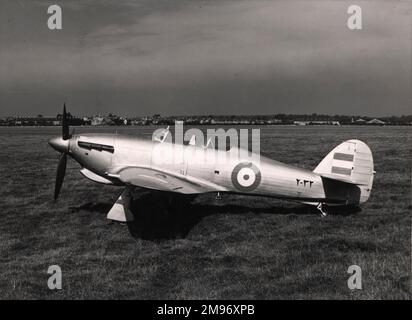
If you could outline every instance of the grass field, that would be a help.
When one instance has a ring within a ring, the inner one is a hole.
[[[347,215],[329,215],[325,219],[300,204],[255,197],[225,196],[218,202],[213,195],[201,195],[186,209],[169,216],[157,213],[151,206],[154,197],[144,191],[135,194],[135,209],[140,214],[139,225],[130,226],[107,222],[106,213],[121,192],[120,188],[98,185],[82,177],[75,162],[69,161],[61,196],[57,203],[52,201],[58,154],[47,145],[48,138],[60,134],[60,128],[0,128],[0,182],[1,198],[0,231],[0,299],[118,299],[326,299],[410,299],[411,243],[411,129],[403,127],[263,127],[261,135],[261,150],[269,157],[298,166],[313,169],[330,150],[344,140],[357,137],[370,145],[374,156],[376,175],[371,198],[358,213]],[[47,288],[48,266],[58,263],[63,273],[63,289],[51,291]],[[347,286],[348,267],[354,264],[361,266],[363,290],[350,291]],[[153,128],[117,128],[119,133],[150,136]],[[114,128],[76,128],[76,132],[89,131],[114,132]]]

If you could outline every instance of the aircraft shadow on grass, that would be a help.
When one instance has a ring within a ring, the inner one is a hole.
[[[315,217],[320,214],[314,207],[300,204],[284,207],[280,202],[278,206],[264,207],[251,207],[246,205],[242,205],[229,203],[225,204],[225,200],[219,201],[214,200],[214,196],[210,195],[205,201],[193,203],[194,197],[190,197],[178,195],[171,198],[165,198],[166,195],[161,192],[143,192],[134,193],[130,208],[134,221],[126,223],[131,235],[135,238],[152,241],[181,238],[185,238],[192,229],[205,217],[216,214],[244,214],[248,213],[257,214],[267,214],[286,215],[290,214],[301,215],[312,215]],[[96,203],[88,202],[72,209],[76,211],[82,210],[107,214],[113,204],[109,203]],[[334,215],[348,215],[359,212],[358,208],[347,208],[343,209],[335,210]],[[231,196],[224,196],[228,198]]]

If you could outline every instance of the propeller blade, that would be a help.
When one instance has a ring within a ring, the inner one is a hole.
[[[65,102],[64,105],[62,119],[62,136],[63,140],[68,140],[70,137],[70,135],[68,121],[66,109]]]
[[[63,153],[60,158],[58,165],[56,177],[55,187],[54,200],[58,200],[57,199],[59,195],[64,178],[66,169],[67,158],[67,154],[65,153]]]

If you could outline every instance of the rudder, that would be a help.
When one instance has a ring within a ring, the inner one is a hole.
[[[359,202],[362,203],[366,202],[369,198],[372,187],[374,175],[375,174],[372,154],[370,148],[363,142],[359,140],[353,139],[342,143],[332,150],[318,165],[313,172],[314,172],[324,177],[357,185],[361,192]]]

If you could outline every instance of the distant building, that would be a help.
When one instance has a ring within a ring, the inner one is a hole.
[[[281,124],[282,122],[282,120],[278,119],[271,119],[267,121],[267,124]]]
[[[366,122],[366,124],[373,125],[384,125],[387,123],[379,119],[374,118],[376,119],[373,119],[369,121]]]
[[[360,118],[356,120],[355,119],[355,124],[365,124],[366,122],[367,121],[361,118]]]
[[[303,125],[307,125],[307,121],[294,121],[293,123],[294,125],[298,125],[302,126]]]
[[[103,125],[104,123],[104,117],[98,116],[96,116],[92,118],[91,125],[94,126]]]
[[[294,121],[293,124],[296,125],[336,125],[340,126],[340,125],[339,121]]]

